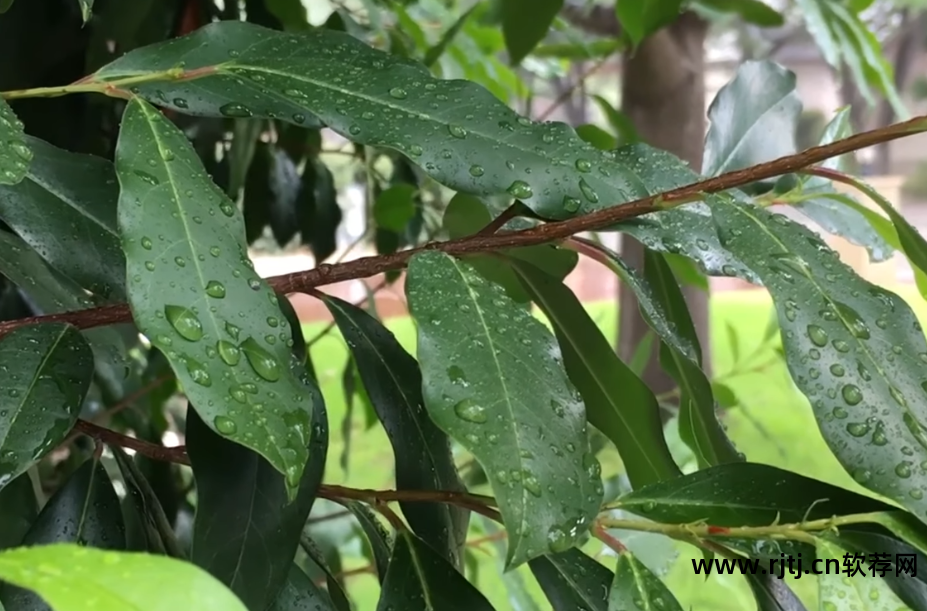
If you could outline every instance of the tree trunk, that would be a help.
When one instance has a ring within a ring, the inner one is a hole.
[[[923,27],[927,21],[924,14],[917,15],[912,17],[910,10],[906,8],[901,10],[900,15],[901,22],[898,27],[898,37],[893,59],[894,77],[894,84],[900,95],[906,86],[911,69],[916,61],[916,54],[920,51],[923,32]],[[876,145],[873,169],[874,173],[884,175],[891,173],[891,143],[886,142]],[[895,112],[888,100],[884,98],[880,100],[873,128],[883,127],[891,124],[895,117]]]
[[[708,24],[693,13],[684,13],[674,23],[646,39],[638,49],[624,58],[622,81],[622,108],[646,143],[673,153],[689,164],[696,171],[700,170],[703,153],[706,124],[704,43]],[[634,292],[623,288],[619,292],[619,355],[627,362],[648,331],[648,326],[641,316]],[[702,348],[705,370],[710,376],[708,293],[694,287],[683,287],[684,292]],[[677,386],[659,365],[657,349],[653,351],[642,379],[656,393],[666,392]],[[625,233],[622,237],[622,255],[630,265],[640,269],[643,261],[643,246]]]

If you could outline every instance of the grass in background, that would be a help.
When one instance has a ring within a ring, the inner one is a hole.
[[[733,291],[714,294],[711,301],[713,376],[725,376],[724,383],[734,391],[740,403],[725,418],[729,436],[749,461],[773,465],[840,486],[865,493],[842,468],[826,446],[807,401],[795,388],[782,361],[778,361],[760,371],[746,371],[738,364],[760,345],[772,313],[772,303],[765,291]],[[327,403],[331,430],[331,438],[325,482],[364,488],[390,488],[394,486],[392,449],[381,426],[365,430],[363,413],[358,408],[352,418],[350,460],[347,473],[339,466],[345,442],[342,433],[345,405],[341,379],[348,353],[339,333],[334,331],[313,345],[312,356]],[[675,545],[680,555],[663,578],[685,608],[697,611],[742,611],[756,608],[744,577],[737,575],[703,577],[693,573],[691,559],[702,557],[697,549],[681,543]],[[498,610],[521,609],[510,597],[501,572],[500,547],[487,543],[476,549],[480,559],[476,583]],[[371,574],[356,574],[348,578],[347,586],[361,611],[375,608],[379,587]],[[614,303],[588,303],[586,308],[608,338],[614,338],[617,313]],[[409,317],[387,319],[386,325],[410,353],[415,355],[415,329]],[[810,608],[817,608],[816,579],[808,576],[789,583]],[[540,609],[549,609],[531,572],[524,566],[515,573],[522,578]],[[927,307],[913,288],[894,289],[911,304],[920,319],[925,322]],[[622,470],[616,449],[609,448],[600,455],[605,477]],[[360,551],[344,557],[344,570],[358,569],[368,563]],[[749,362],[759,364],[772,359],[774,344],[767,344],[762,354],[758,354]],[[307,338],[315,335],[325,324],[315,323],[303,326]],[[733,369],[743,373],[727,376]]]

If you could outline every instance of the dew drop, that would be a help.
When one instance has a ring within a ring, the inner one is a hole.
[[[568,212],[573,213],[578,211],[581,205],[581,201],[577,198],[572,197],[568,196],[564,196],[563,201],[563,205],[564,209]]]
[[[486,422],[488,418],[485,408],[469,399],[465,399],[454,405],[454,412],[460,419],[477,424],[481,424]]]
[[[586,199],[593,203],[597,203],[599,201],[599,197],[595,190],[583,179],[579,183],[579,187]]]
[[[408,94],[406,90],[402,88],[398,87],[394,87],[389,90],[389,95],[395,99],[401,100],[407,98]]]
[[[239,337],[240,333],[240,328],[230,322],[226,322],[225,327],[226,333],[233,339],[237,341]]]
[[[479,165],[471,165],[469,169],[470,175],[474,177],[480,177],[484,175],[485,171],[483,167]]]
[[[233,420],[225,416],[215,416],[214,423],[215,428],[220,434],[227,435],[233,435],[237,430],[237,426]]]
[[[862,400],[862,394],[860,390],[856,385],[848,384],[841,388],[841,394],[845,402],[851,406],[859,404]]]
[[[205,292],[211,297],[220,299],[225,297],[226,293],[226,289],[224,285],[218,281],[212,280],[207,283],[205,288]]]
[[[818,325],[809,325],[807,328],[807,333],[810,340],[817,346],[822,347],[827,345],[828,337],[826,331]]]
[[[459,139],[463,139],[467,137],[467,130],[462,127],[455,125],[448,125],[447,129],[450,135],[454,137]]]
[[[251,110],[245,106],[239,103],[232,102],[220,106],[219,111],[221,114],[227,117],[238,118],[247,118],[252,116],[253,114]]]
[[[189,357],[185,357],[185,362],[187,371],[193,381],[197,384],[204,387],[212,387],[212,381],[211,377],[203,365],[197,361]]]
[[[241,353],[238,347],[226,340],[218,340],[216,347],[219,355],[223,362],[230,366],[235,366],[240,360]]]
[[[250,365],[257,375],[270,382],[276,382],[280,377],[280,365],[276,358],[266,350],[253,338],[253,337],[249,337],[241,343],[240,348]]]
[[[179,98],[173,98],[173,104],[179,108],[183,109],[187,109],[188,107],[188,103],[186,99],[177,97]]]
[[[865,436],[869,431],[870,427],[867,423],[863,422],[856,423],[850,423],[846,425],[846,429],[848,433],[852,436],[857,438]]]
[[[526,471],[523,473],[522,484],[527,491],[534,496],[540,498],[542,494],[542,489],[540,483],[535,476]]]
[[[530,199],[533,195],[533,189],[525,182],[520,180],[516,180],[508,187],[507,192],[514,197],[520,199]]]
[[[159,184],[160,182],[158,178],[144,171],[136,169],[132,171],[138,178],[150,185],[155,186]]]
[[[140,241],[141,246],[146,250],[151,250],[153,246],[152,240],[148,237],[142,237]]]
[[[178,334],[189,341],[197,341],[203,338],[204,333],[202,325],[194,313],[186,307],[174,305],[166,305],[164,308],[165,315],[168,321]]]
[[[566,551],[572,547],[573,541],[565,529],[559,526],[553,526],[548,530],[547,537],[548,548],[551,553],[558,554]]]
[[[581,172],[586,173],[590,172],[592,168],[592,164],[587,160],[579,158],[575,162],[575,166],[577,170]]]

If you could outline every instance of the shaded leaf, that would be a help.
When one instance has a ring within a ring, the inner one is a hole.
[[[746,22],[765,27],[778,27],[784,24],[784,16],[760,0],[697,0],[696,5],[709,8],[716,11],[725,13],[729,12],[736,13]]]
[[[610,102],[600,95],[593,95],[592,98],[596,103],[612,128],[622,146],[635,143],[640,140],[639,136],[630,118],[623,112],[613,106]]]
[[[410,310],[418,328],[418,356],[422,367],[424,403],[434,423],[468,449],[490,476],[491,485],[510,536],[506,564],[510,569],[544,553],[565,551],[583,537],[598,510],[602,496],[600,464],[589,450],[583,403],[564,372],[557,345],[546,327],[505,295],[502,289],[479,276],[471,267],[439,252],[424,252],[411,258],[405,287]]]
[[[632,485],[637,487],[676,477],[680,473],[666,445],[657,401],[651,390],[621,361],[574,293],[561,282],[522,262],[517,262],[514,267],[534,300],[552,323],[569,377],[582,396],[589,422],[610,439],[618,450]]]
[[[0,491],[0,550],[18,546],[38,514],[39,509],[33,485],[32,479],[27,472],[15,478]]]
[[[311,248],[316,262],[322,262],[336,250],[336,231],[341,222],[343,214],[338,202],[333,175],[326,165],[317,159],[307,161],[303,172],[298,213],[303,243],[308,244]]]
[[[292,564],[287,579],[272,605],[268,609],[268,611],[334,611],[335,609],[327,593],[317,586],[313,582],[300,567]]]
[[[645,38],[678,18],[682,8],[683,0],[639,0],[635,2],[616,2],[616,12],[623,34],[629,37],[633,46],[636,46]]]
[[[349,501],[346,506],[356,519],[366,537],[372,554],[378,577],[381,583],[386,575],[393,546],[392,538],[373,512],[369,507],[359,502]]]
[[[204,571],[188,563],[169,558],[139,553],[104,551],[71,544],[55,544],[0,552],[0,578],[21,587],[34,590],[57,611],[125,611],[127,607],[140,611],[165,611],[173,609],[196,609],[200,611],[246,611],[244,607],[228,589]]]
[[[600,563],[578,549],[575,548],[558,554],[550,554],[531,560],[529,565],[552,607],[553,611],[573,611],[577,609],[585,609],[589,611],[606,611],[608,591],[613,578],[612,572]]]
[[[254,156],[259,137],[266,124],[264,120],[236,119],[233,124],[233,136],[228,154],[229,179],[227,193],[233,201],[238,199],[241,189],[245,187],[246,181]]]
[[[655,575],[631,553],[627,551],[619,555],[614,578],[609,594],[608,605],[608,611],[648,611],[655,608],[664,611],[682,611],[682,607],[673,594],[662,582],[659,578]]]
[[[125,298],[125,261],[116,227],[116,211],[118,188],[112,163],[102,158],[72,153],[27,136],[26,141],[35,155],[23,181],[11,186],[0,186],[0,217],[27,243],[31,246],[54,268],[81,286],[102,297],[121,300]]]
[[[352,611],[353,608],[341,583],[338,579],[336,574],[341,572],[340,552],[337,546],[330,545],[326,555],[313,539],[305,535],[305,531],[300,540],[300,545],[314,565],[324,574],[327,586],[327,591],[334,607],[340,611]]]
[[[61,323],[46,323],[19,327],[0,339],[0,489],[25,472],[30,466],[63,441],[76,421],[93,376],[93,355],[89,346],[74,326]]]
[[[721,88],[709,107],[708,116],[711,124],[706,139],[703,166],[705,176],[715,176],[795,153],[795,128],[802,105],[795,89],[795,73],[771,61],[748,61],[740,64],[733,79]]]
[[[118,498],[104,467],[95,458],[84,462],[46,504],[22,539],[22,547],[43,546],[54,543],[74,543],[88,547],[115,550],[123,549],[125,545],[125,529]],[[49,608],[31,591],[3,583],[0,587],[0,600],[7,611],[38,611]],[[0,559],[0,577],[13,585],[17,582],[3,574],[3,561]],[[0,558],[16,551],[12,550],[7,552],[0,552]]]
[[[0,138],[5,144],[0,150],[0,185],[14,185],[24,178],[33,158],[33,153],[26,141],[22,123],[16,116],[6,101],[0,96]]]
[[[325,295],[323,299],[346,342],[357,365],[363,385],[390,440],[395,457],[396,487],[400,490],[464,491],[451,453],[448,437],[430,420],[422,395],[422,373],[417,362],[402,347],[391,332],[365,311],[338,298]],[[460,552],[466,537],[469,511],[441,503],[402,502],[400,506],[412,529],[456,567],[460,566]]]
[[[139,328],[166,356],[192,404],[210,429],[261,454],[287,478],[289,494],[294,498],[308,457],[311,399],[308,389],[290,372],[289,324],[282,319],[276,295],[255,272],[247,254],[241,217],[227,197],[207,178],[185,135],[154,108],[135,98],[127,104],[116,152],[116,168],[120,183],[119,224],[125,243],[129,279],[129,303]]]
[[[784,581],[775,575],[767,574],[758,575],[747,572],[744,575],[757,603],[757,611],[807,611],[805,606]]]
[[[373,207],[373,216],[378,227],[399,233],[404,230],[406,226],[415,214],[416,208],[413,196],[417,190],[415,186],[408,184],[398,184],[384,191],[377,197]]]
[[[502,29],[509,58],[511,65],[518,65],[547,34],[554,19],[563,6],[563,0],[501,0],[502,22]]]
[[[618,143],[615,137],[596,125],[592,124],[586,124],[576,127],[576,133],[581,139],[601,150],[610,151],[616,148]]]
[[[312,435],[308,446],[309,463],[303,471],[295,501],[289,502],[285,478],[259,455],[216,434],[206,426],[195,411],[188,409],[186,430],[187,448],[197,486],[197,508],[194,525],[191,561],[207,570],[225,584],[253,611],[263,611],[274,599],[289,574],[302,530],[314,502],[324,471],[328,442],[326,409],[321,393],[314,384],[306,384],[314,406]]]
[[[428,545],[410,533],[401,531],[397,536],[377,607],[377,611],[388,611],[392,609],[401,609],[409,611],[494,611],[492,606],[487,599],[454,568]]]
[[[651,171],[658,180],[651,187],[670,187],[659,179],[662,160],[641,149],[632,162],[587,145],[564,123],[535,123],[517,114],[487,90],[469,81],[434,79],[423,65],[378,51],[344,33],[321,29],[298,34],[281,33],[236,20],[211,23],[187,36],[135,50],[99,70],[90,80],[118,87],[127,79],[138,96],[185,114],[234,117],[275,117],[300,125],[315,115],[335,132],[355,142],[403,152],[435,180],[453,189],[480,195],[509,193],[546,218],[563,218],[632,200],[640,172]],[[183,60],[187,77],[175,78],[171,72]],[[527,14],[532,19],[544,13],[533,0]]]
[[[784,217],[718,197],[713,199],[713,214],[725,246],[742,257],[764,281],[776,305],[789,372],[798,387],[809,399],[823,436],[841,464],[862,485],[895,500],[919,515],[926,509],[927,473],[919,464],[927,459],[927,396],[924,392],[923,362],[927,360],[927,345],[920,325],[907,303],[895,294],[863,280],[811,231]],[[887,477],[873,477],[873,473],[887,473]]]

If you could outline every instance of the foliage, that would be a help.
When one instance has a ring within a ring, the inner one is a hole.
[[[598,96],[610,128],[535,121],[513,109],[528,87],[518,74],[555,68],[562,60],[628,51],[684,10],[733,15],[759,25],[779,25],[783,16],[761,2],[619,2],[615,13],[624,29],[621,44],[565,44],[561,2],[431,3],[369,1],[363,13],[339,8],[322,26],[309,24],[299,2],[250,0],[243,6],[188,2],[170,34],[129,26],[117,3],[69,2],[75,19],[118,47],[97,47],[83,79],[0,92],[0,496],[0,609],[148,609],[351,610],[353,574],[373,574],[379,587],[378,609],[493,609],[490,597],[475,586],[474,534],[503,548],[501,571],[519,609],[537,605],[524,581],[530,573],[554,610],[683,609],[650,556],[659,536],[693,544],[710,560],[843,559],[845,554],[927,554],[927,341],[909,303],[861,278],[815,233],[771,208],[786,205],[883,259],[900,250],[910,261],[927,296],[927,242],[878,194],[848,173],[845,155],[866,146],[927,130],[925,117],[849,138],[846,108],[830,120],[813,152],[798,153],[794,137],[803,118],[792,72],[770,62],[745,62],[712,103],[702,176],[668,153],[639,142],[627,118]],[[750,448],[735,448],[721,420],[739,398],[703,370],[700,343],[680,288],[681,281],[706,286],[705,276],[735,276],[768,289],[778,316],[766,339],[781,338],[781,355],[836,459],[869,495],[752,461]],[[321,302],[351,354],[342,381],[347,407],[342,451],[348,456],[355,405],[365,410],[366,427],[381,425],[393,456],[395,490],[369,490],[329,484],[330,408],[288,294],[302,292]],[[639,354],[654,350],[677,385],[677,416],[665,427],[659,415],[665,401],[640,379],[640,358],[623,363],[565,280],[582,256],[606,265],[637,298],[652,335]],[[866,5],[800,1],[829,62],[845,61],[861,82],[897,102],[889,71],[858,16]],[[382,274],[391,285],[405,269],[405,293],[418,336],[413,356],[386,327],[375,310],[318,292],[320,286]],[[903,574],[899,560],[885,576],[819,579],[821,608],[837,608],[843,600],[927,609],[927,579]],[[100,130],[76,148],[42,134],[34,102],[55,102],[93,93],[85,112]],[[379,256],[342,263],[340,188],[351,173],[361,177],[368,236]],[[312,250],[316,268],[268,280],[256,272],[248,247],[263,237]],[[783,582],[753,574],[749,584],[761,611],[802,605]],[[646,244],[645,264],[637,270],[588,232],[625,232]],[[877,213],[833,189],[834,180],[854,185],[882,211]],[[603,478],[602,458],[610,450],[621,456],[621,478]],[[343,550],[353,544],[370,562],[359,570],[343,566]],[[24,0],[0,3],[1,21],[26,13]],[[630,532],[647,533],[649,545],[634,544]]]

